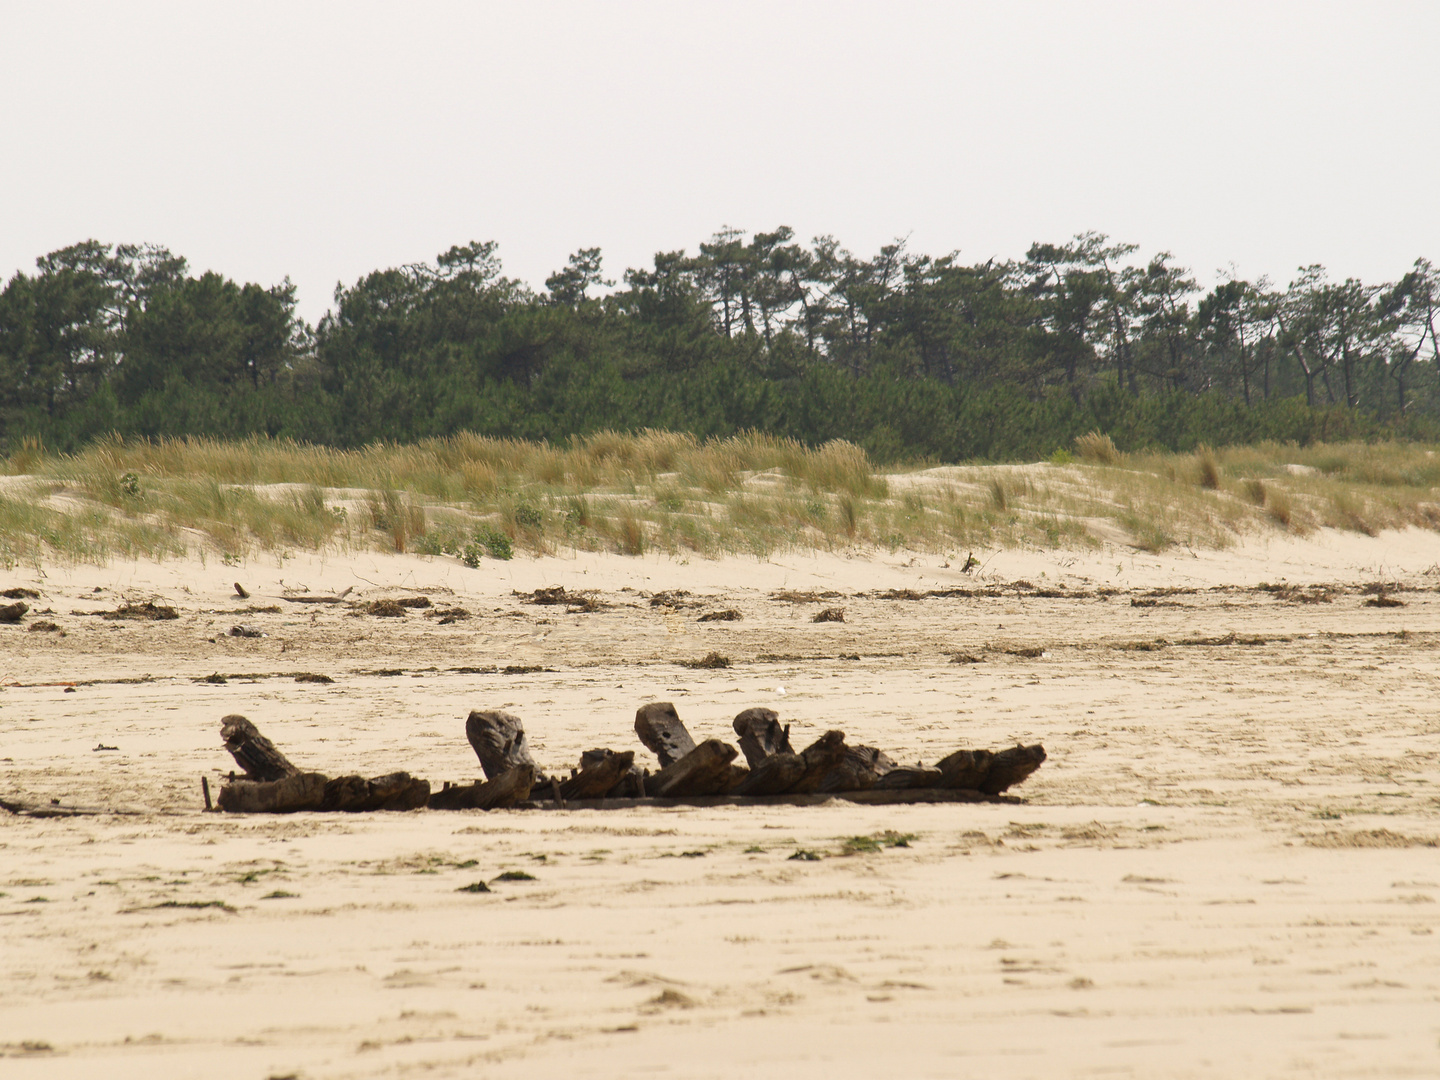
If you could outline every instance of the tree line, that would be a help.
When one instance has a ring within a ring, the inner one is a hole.
[[[294,284],[241,284],[214,272],[193,275],[185,259],[160,246],[84,242],[45,255],[0,291],[0,447],[35,440],[64,451],[111,431],[128,436],[282,437],[337,446],[409,440],[459,431],[548,440],[604,429],[667,428],[711,437],[756,428],[814,443],[841,437],[865,446],[878,460],[1004,458],[1046,456],[1088,430],[1106,431],[1123,447],[1190,448],[1199,443],[1440,435],[1440,273],[1424,258],[1391,282],[1336,281],[1320,266],[1303,267],[1285,287],[1233,277],[1207,290],[1167,252],[1137,260],[1135,247],[1089,232],[1062,244],[1036,243],[1021,259],[968,264],[955,253],[930,257],[898,241],[861,258],[827,235],[804,244],[785,226],[770,232],[721,231],[690,252],[659,252],[650,264],[607,280],[599,248],[580,249],[537,290],[504,274],[495,243],[459,244],[430,262],[379,270],[335,291],[332,308],[312,327],[297,316]]]

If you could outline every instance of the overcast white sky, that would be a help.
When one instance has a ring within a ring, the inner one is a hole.
[[[269,284],[291,275],[310,320],[326,309],[335,286],[375,268],[431,258],[457,241],[497,239],[507,272],[537,286],[578,247],[602,246],[611,277],[663,250],[690,249],[725,224],[753,230],[790,224],[803,239],[829,232],[859,254],[901,235],[925,253],[959,249],[966,260],[1020,256],[1033,240],[1061,240],[1088,228],[1174,255],[1208,283],[1221,265],[1287,282],[1298,265],[1323,261],[1335,276],[1396,277],[1419,255],[1440,259],[1440,139],[1436,139],[1440,3],[1207,2],[701,3],[71,3],[0,0],[0,275],[33,268],[36,256],[81,239],[161,242],[203,269]]]

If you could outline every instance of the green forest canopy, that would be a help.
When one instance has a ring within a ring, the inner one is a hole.
[[[36,273],[15,275],[0,294],[0,449],[38,440],[55,450],[72,450],[100,435],[241,437],[257,434],[344,447],[464,432],[554,441],[602,430],[670,429],[708,438],[756,429],[814,444],[841,437],[861,445],[877,459],[992,460],[1045,456],[1093,428],[1111,435],[1122,448],[1391,436],[1435,439],[1440,433],[1440,273],[1424,258],[1392,282],[1333,281],[1322,266],[1304,267],[1286,287],[1234,279],[1206,291],[1167,251],[1137,263],[1134,247],[1088,232],[1064,244],[1036,244],[1019,260],[967,265],[955,254],[924,256],[897,242],[864,259],[825,236],[804,245],[786,227],[751,235],[727,228],[689,252],[658,253],[651,264],[606,281],[599,249],[581,249],[537,291],[504,275],[494,242],[455,246],[432,262],[375,271],[335,293],[333,306],[313,328],[297,317],[294,285],[240,284],[212,271],[194,277],[184,259],[159,246],[80,243],[38,258]]]

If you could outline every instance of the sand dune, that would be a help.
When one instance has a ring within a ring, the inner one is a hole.
[[[221,564],[216,559],[14,570],[0,582],[41,592],[21,625],[0,627],[0,797],[137,812],[59,820],[0,817],[0,1072],[7,1077],[456,1077],[1213,1076],[1434,1076],[1440,1030],[1435,900],[1440,896],[1440,549],[1432,532],[1324,532],[1195,553],[1000,551],[969,575],[939,556],[809,555],[715,561],[585,554],[466,567],[453,559],[361,554]],[[776,707],[801,741],[834,726],[903,760],[932,760],[958,747],[1042,741],[1051,758],[1021,789],[1026,805],[672,809],[239,818],[201,812],[199,782],[233,768],[217,737],[221,714],[246,713],[298,763],[328,772],[408,770],[440,782],[479,775],[462,730],[469,708],[502,706],[524,717],[540,763],[562,769],[593,745],[632,749],[636,705],[670,699],[696,735],[727,735],[730,717],[751,704]],[[347,601],[418,594],[470,618],[375,618],[349,606],[292,602],[353,587]],[[593,591],[601,610],[575,614],[514,595],[552,585]],[[95,613],[151,598],[177,608],[174,621],[108,621]],[[698,672],[675,663],[717,651],[732,668]],[[812,623],[821,605],[844,608],[844,623]],[[844,854],[853,837],[879,838],[879,850]],[[740,621],[698,623],[716,609],[737,609]],[[295,683],[296,672],[327,674],[333,684]],[[1368,606],[1382,583],[1399,606]],[[267,636],[229,637],[242,622]]]

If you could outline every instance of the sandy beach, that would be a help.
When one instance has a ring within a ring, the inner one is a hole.
[[[712,560],[585,554],[464,565],[454,558],[367,554],[15,567],[0,582],[38,592],[21,624],[0,626],[0,798],[126,812],[41,820],[0,813],[0,1075],[18,1078],[145,1077],[328,1080],[380,1077],[1037,1077],[1433,1076],[1440,1067],[1440,715],[1440,546],[1433,531],[1321,532],[1213,550],[998,551],[964,574],[963,556],[816,553]],[[695,736],[733,739],[729,720],[749,705],[776,708],[799,746],[833,727],[904,762],[933,761],[957,748],[1043,743],[1050,758],[1007,805],[748,807],[264,816],[205,814],[199,789],[235,768],[218,736],[221,715],[246,714],[298,764],[332,775],[407,770],[438,784],[481,775],[462,728],[469,709],[501,707],[522,717],[540,765],[567,771],[589,747],[642,750],[631,728],[637,706],[671,700]],[[536,605],[522,595],[553,584],[591,594],[598,611]],[[172,621],[105,620],[100,613],[147,600],[176,608]],[[399,618],[376,618],[349,603],[413,596],[432,602]],[[726,670],[681,667],[714,651],[732,661]],[[822,606],[844,609],[844,622],[813,623]],[[341,605],[296,602],[352,589]],[[731,608],[740,619],[701,623],[702,614]]]

